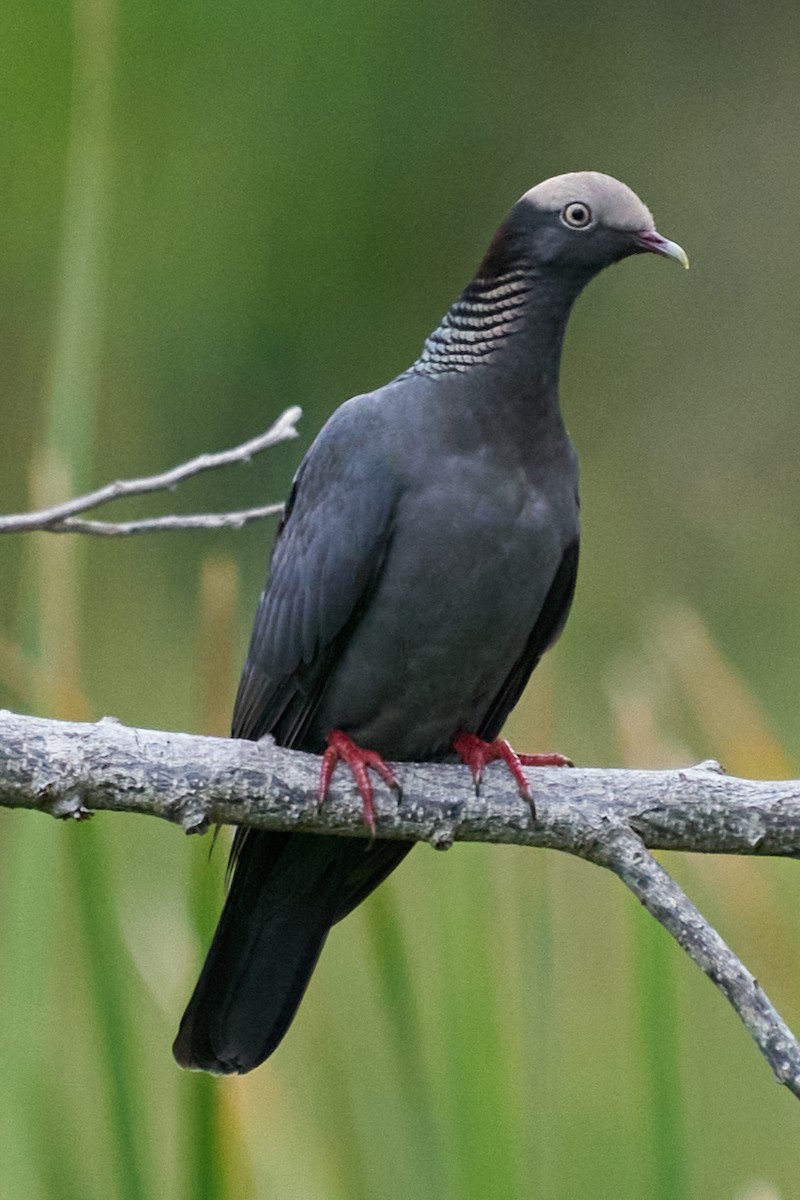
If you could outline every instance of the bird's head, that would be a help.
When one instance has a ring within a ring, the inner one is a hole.
[[[688,269],[689,261],[683,249],[657,232],[651,213],[631,189],[611,176],[595,172],[575,172],[548,179],[526,192],[512,210],[510,221],[517,244],[524,239],[528,255],[539,267],[552,266],[560,271],[591,275],[609,265],[633,254],[654,253],[674,259]]]

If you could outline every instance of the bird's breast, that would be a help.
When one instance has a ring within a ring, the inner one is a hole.
[[[519,465],[502,472],[473,458],[469,461],[443,460],[424,486],[407,489],[400,500],[383,569],[375,592],[332,674],[318,718],[328,728],[340,725],[359,741],[393,758],[441,757],[460,728],[474,728],[488,708],[520,655],[534,626],[568,541],[575,537],[574,482],[544,490]]]

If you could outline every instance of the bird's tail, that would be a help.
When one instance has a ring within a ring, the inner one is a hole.
[[[378,842],[371,848],[361,839],[344,839],[315,835],[248,831],[238,846],[232,882],[207,958],[174,1042],[173,1054],[182,1067],[206,1070],[215,1074],[244,1073],[259,1065],[274,1050],[291,1024],[330,928],[388,873],[409,848],[407,844]]]

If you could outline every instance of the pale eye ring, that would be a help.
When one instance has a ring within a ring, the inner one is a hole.
[[[582,229],[588,227],[592,221],[592,214],[588,205],[583,202],[578,201],[569,203],[565,206],[560,215],[563,223],[571,228],[578,229]]]

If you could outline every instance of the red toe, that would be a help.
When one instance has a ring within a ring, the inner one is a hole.
[[[557,753],[539,754],[528,754],[518,753],[518,757],[521,764],[525,766],[540,767],[574,767],[574,763],[567,757]]]
[[[327,747],[323,755],[318,790],[318,797],[320,805],[325,800],[336,765],[340,761],[346,762],[351,769],[362,800],[364,821],[374,837],[376,832],[375,814],[372,784],[368,773],[369,769],[375,770],[389,787],[396,789],[398,785],[394,773],[385,761],[374,751],[361,747],[340,730],[334,730],[326,737]]]
[[[477,790],[481,782],[484,765],[499,759],[505,762],[518,787],[521,797],[529,803],[533,812],[533,799],[528,782],[522,771],[523,766],[551,767],[556,766],[572,766],[571,761],[561,754],[518,754],[507,740],[498,738],[490,742],[468,733],[459,733],[453,741],[453,747],[463,761],[470,767]]]

